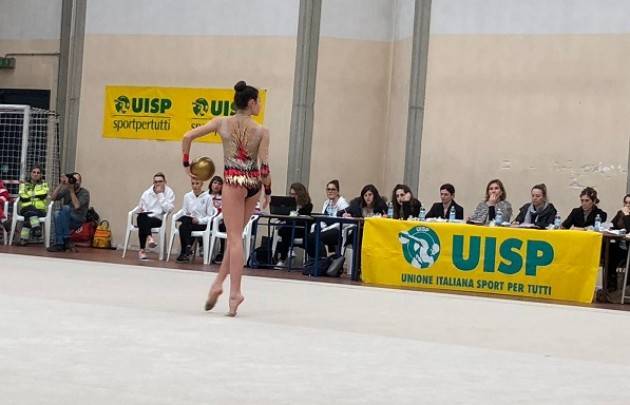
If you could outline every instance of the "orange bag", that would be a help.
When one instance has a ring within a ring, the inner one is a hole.
[[[92,247],[97,248],[111,249],[112,241],[112,235],[109,222],[106,220],[102,220],[99,224],[94,233],[92,240]]]

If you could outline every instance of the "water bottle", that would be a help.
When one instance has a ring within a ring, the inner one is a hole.
[[[601,218],[600,214],[597,214],[595,218],[594,226],[594,230],[596,231],[600,231],[601,229]]]
[[[501,210],[497,208],[495,218],[495,225],[499,226],[503,224],[503,214]]]
[[[387,203],[387,217],[389,218],[393,218],[394,211],[393,209],[393,205],[391,201]]]
[[[448,218],[450,222],[454,221],[456,218],[456,211],[454,206],[451,206],[449,212],[449,218]]]
[[[554,229],[560,229],[561,225],[561,217],[559,213],[557,213],[554,220]]]
[[[424,221],[426,216],[426,212],[424,207],[421,207],[419,213],[419,221]]]

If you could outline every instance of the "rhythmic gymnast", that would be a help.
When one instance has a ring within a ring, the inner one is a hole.
[[[182,140],[183,162],[187,176],[195,177],[190,170],[189,156],[192,140],[216,131],[222,138],[224,154],[224,185],[222,194],[224,221],[227,232],[227,248],[219,272],[210,289],[205,306],[206,312],[213,308],[223,291],[223,283],[229,273],[230,277],[229,316],[236,316],[238,307],[244,300],[241,288],[242,271],[245,262],[242,239],[243,230],[250,218],[260,197],[260,192],[264,187],[264,209],[268,205],[271,192],[271,180],[268,162],[269,146],[269,131],[254,121],[251,116],[257,116],[261,109],[258,100],[258,90],[241,80],[234,86],[235,92],[234,101],[237,113],[230,117],[215,117],[204,125],[187,132]]]

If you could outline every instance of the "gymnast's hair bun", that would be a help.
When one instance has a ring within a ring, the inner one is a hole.
[[[238,92],[242,91],[246,89],[247,85],[245,81],[240,81],[236,83],[234,87],[234,90]]]

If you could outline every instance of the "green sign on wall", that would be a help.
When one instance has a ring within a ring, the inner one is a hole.
[[[0,69],[14,69],[15,67],[15,58],[0,57]]]

